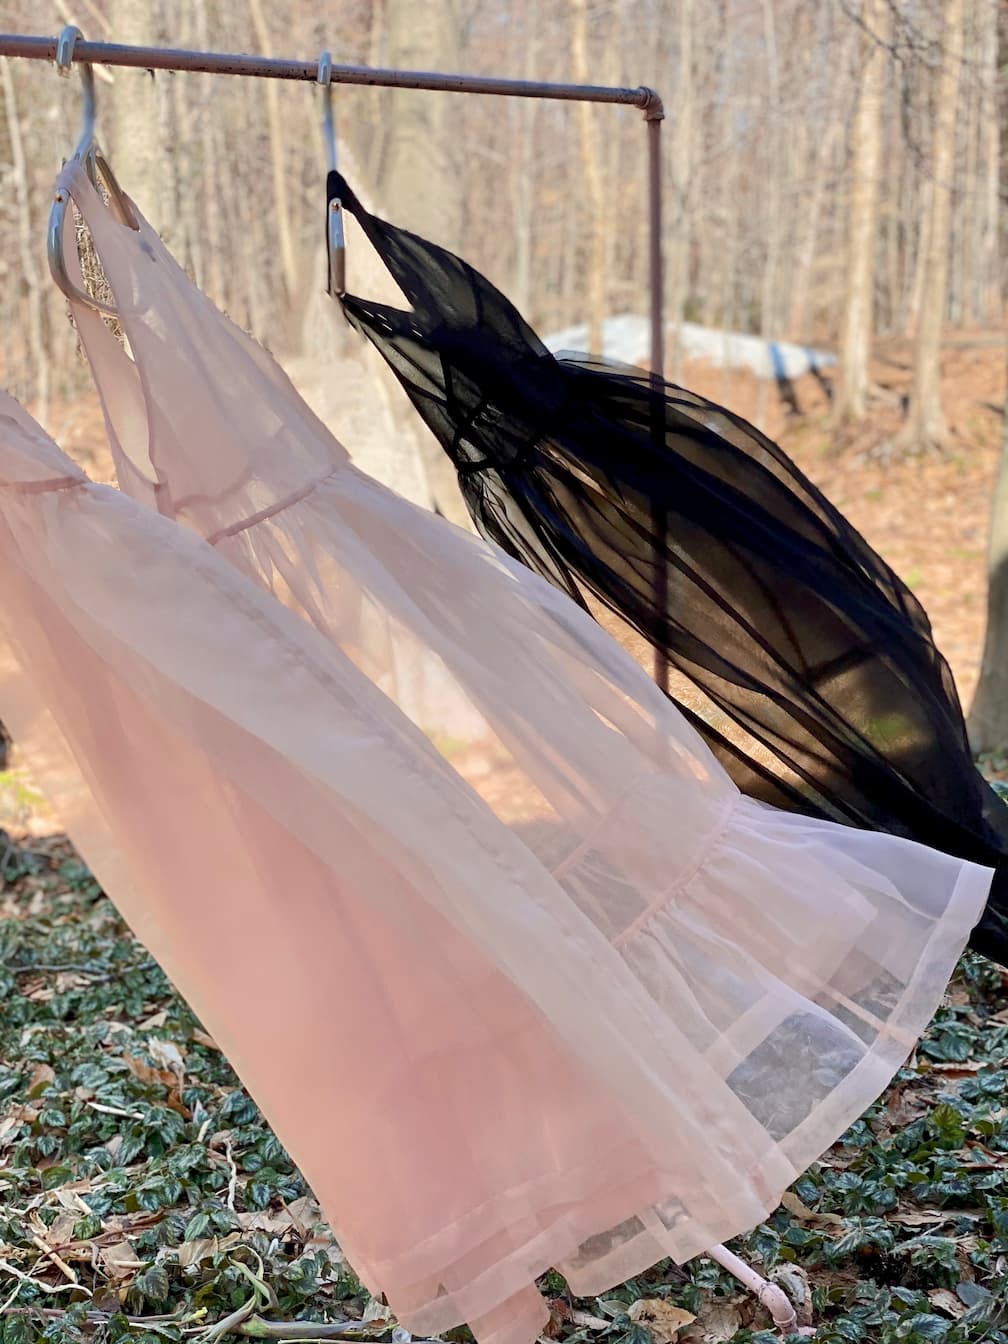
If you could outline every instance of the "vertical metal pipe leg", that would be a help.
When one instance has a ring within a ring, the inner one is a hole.
[[[708,1250],[705,1254],[719,1264],[748,1289],[770,1312],[775,1325],[783,1335],[798,1333],[813,1334],[814,1330],[799,1330],[796,1312],[789,1298],[779,1286],[768,1281],[723,1245],[717,1245]]]
[[[664,364],[664,286],[662,244],[662,197],[661,132],[663,112],[660,100],[656,100],[656,105],[645,112],[648,140],[648,198],[651,373],[656,393],[663,380]],[[653,521],[655,536],[655,609],[664,619],[668,603],[667,569],[664,556],[667,534],[668,520],[664,509],[657,505]],[[669,691],[668,661],[664,651],[662,631],[659,624],[658,641],[654,654],[654,678],[661,691]],[[662,403],[656,394],[654,401],[654,422],[651,427],[657,451],[664,443],[665,430],[664,416],[659,414]]]

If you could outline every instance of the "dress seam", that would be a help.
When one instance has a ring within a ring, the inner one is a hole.
[[[0,489],[23,494],[39,494],[65,491],[89,484],[86,477],[67,476],[59,478],[54,478],[38,481],[0,481]]]
[[[621,948],[626,941],[637,933],[667,905],[674,895],[694,880],[724,841],[737,807],[742,797],[741,793],[734,791],[724,802],[717,820],[711,830],[710,836],[702,848],[698,859],[671,883],[662,890],[661,894],[611,941],[614,948]]]
[[[296,490],[256,513],[209,534],[205,539],[209,545],[214,546],[220,541],[238,534],[271,518],[302,501],[327,482],[343,469],[344,464],[338,464]]]

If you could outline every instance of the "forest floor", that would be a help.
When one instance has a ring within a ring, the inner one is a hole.
[[[49,1339],[58,1344],[154,1335],[164,1339],[315,1338],[347,1332],[303,1324],[359,1320],[369,1338],[388,1339],[393,1323],[385,1307],[369,1298],[344,1260],[303,1181],[213,1043],[118,916],[54,825],[15,758],[15,768],[0,776],[0,821],[11,837],[0,849],[0,1335],[3,1344]],[[830,1344],[1008,1341],[1008,979],[980,958],[967,954],[931,1029],[887,1093],[789,1193],[779,1210],[737,1248],[782,1282]],[[839,446],[828,432],[826,404],[815,385],[798,388],[807,416],[785,420],[773,394],[767,398],[767,426],[921,596],[968,704],[982,637],[987,510],[1000,441],[1005,349],[981,336],[946,350],[944,382],[953,443],[945,456],[893,461],[883,451],[899,420],[898,397],[910,380],[906,350],[880,350],[874,377],[894,403],[881,402],[870,430]],[[681,1270],[668,1263],[595,1301],[574,1300],[555,1273],[542,1282],[554,1308],[548,1336],[571,1344],[715,1344],[771,1340],[767,1315],[710,1262],[698,1260]],[[55,418],[54,432],[93,472],[108,476],[96,407],[84,403]],[[760,396],[754,382],[692,367],[684,382],[754,418]]]

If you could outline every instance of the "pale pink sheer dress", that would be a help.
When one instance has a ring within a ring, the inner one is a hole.
[[[360,977],[345,939],[331,936],[323,897],[299,930],[305,945],[271,976],[277,1005],[299,974],[302,994],[339,992],[329,1042],[281,1105],[259,1080],[282,1068],[263,1026],[221,1040],[325,1205],[352,1264],[413,1330],[433,1333],[467,1318],[480,1338],[526,1344],[546,1320],[532,1278],[556,1264],[578,1293],[596,1293],[667,1255],[682,1261],[762,1220],[782,1192],[882,1091],[931,1015],[987,894],[989,871],[902,840],[779,813],[742,797],[689,726],[638,665],[570,600],[484,543],[415,507],[358,472],[266,352],[219,313],[186,277],[145,222],[136,233],[115,220],[77,167],[61,178],[83,214],[119,310],[130,356],[90,309],[75,313],[101,394],[122,488],[211,542],[199,553],[230,565],[288,606],[372,705],[380,687],[397,734],[414,733],[393,783],[370,736],[356,738],[353,696],[326,709],[277,658],[271,682],[256,691],[273,705],[272,744],[283,759],[289,713],[318,722],[314,756],[346,774],[347,796],[390,840],[375,845],[375,875],[331,845],[333,901],[363,924],[391,906],[406,931],[401,957]],[[346,1052],[387,1081],[370,1119],[388,1144],[379,1162],[375,1134],[353,1134],[317,1097],[346,1095]],[[444,1018],[403,1012],[401,1045],[374,1049],[387,998],[424,1003],[424,978],[445,954],[462,968]],[[282,785],[262,803],[266,815],[328,841],[326,794],[303,787],[292,806]],[[233,939],[243,926],[243,876],[216,891]],[[534,1048],[515,1042],[508,1015],[526,1013],[542,1036]],[[199,633],[176,615],[180,660],[200,654]],[[289,915],[292,884],[277,888],[275,939]],[[460,1071],[458,1034],[478,1022],[482,1028]],[[451,953],[418,927],[438,915]],[[439,821],[423,790],[456,800]],[[184,958],[167,966],[185,993]],[[181,579],[173,599],[184,614],[188,591]]]

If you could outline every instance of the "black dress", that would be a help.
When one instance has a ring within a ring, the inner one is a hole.
[[[583,604],[595,597],[633,627],[764,748],[759,757],[731,742],[680,704],[743,791],[783,808],[911,838],[998,870],[986,914],[970,940],[975,948],[1008,965],[1008,809],[975,768],[952,675],[934,643],[927,614],[900,579],[778,446],[745,421],[720,406],[642,371],[580,356],[554,357],[505,296],[461,258],[366,212],[341,175],[330,173],[327,193],[354,214],[412,307],[405,311],[348,294],[341,298],[349,322],[377,347],[456,467],[463,496],[478,531]]]

